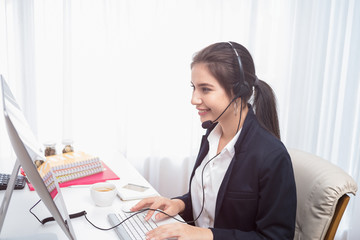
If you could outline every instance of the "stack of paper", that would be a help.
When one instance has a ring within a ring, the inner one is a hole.
[[[38,168],[40,175],[47,174],[49,167],[51,169],[57,179],[59,183],[66,182],[71,180],[80,178],[95,174],[103,171],[102,163],[99,158],[83,152],[70,152],[68,153],[54,155],[46,157],[46,161]]]

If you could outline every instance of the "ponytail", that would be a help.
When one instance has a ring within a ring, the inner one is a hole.
[[[256,116],[261,126],[270,132],[280,140],[280,132],[277,112],[276,101],[275,95],[271,87],[265,82],[261,80],[257,79],[255,87],[254,100],[254,107]]]

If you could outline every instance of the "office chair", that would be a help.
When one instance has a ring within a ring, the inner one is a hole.
[[[294,172],[297,191],[297,208],[295,234],[294,240],[327,240],[334,239],[337,229],[350,198],[349,194],[355,195],[357,190],[357,185],[353,178],[340,168],[330,162],[312,154],[302,151],[294,149],[288,149],[292,160]]]

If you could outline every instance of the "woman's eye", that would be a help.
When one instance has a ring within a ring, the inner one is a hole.
[[[205,93],[209,92],[211,90],[208,88],[202,88],[202,91]]]

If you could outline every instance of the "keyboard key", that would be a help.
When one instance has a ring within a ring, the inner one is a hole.
[[[145,239],[145,236],[147,232],[157,227],[157,224],[151,218],[148,222],[144,220],[146,213],[144,212],[133,215],[136,213],[128,213],[122,212],[117,214],[117,216],[120,222],[131,216],[133,216],[127,220],[122,224],[125,229],[130,236],[135,240],[141,240]]]
[[[9,174],[0,173],[0,190],[6,190],[8,183],[10,179],[11,175]],[[14,189],[23,189],[25,186],[25,177],[21,175],[18,175],[15,181],[15,185]]]

